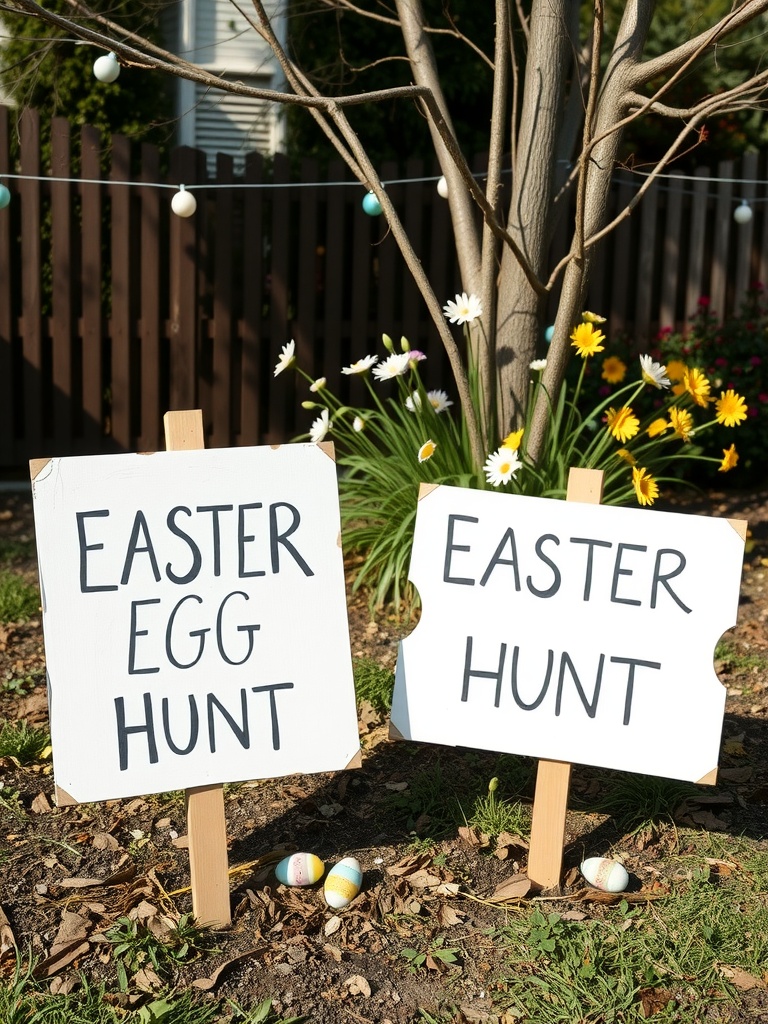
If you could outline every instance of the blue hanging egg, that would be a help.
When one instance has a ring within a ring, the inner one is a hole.
[[[365,213],[372,217],[379,216],[382,212],[382,206],[374,192],[370,191],[363,197],[362,203],[362,207]]]
[[[553,337],[554,333],[554,325],[550,325],[545,329],[544,336],[546,342],[550,343]]]
[[[11,194],[8,188],[4,185],[0,184],[0,209],[3,209],[10,205],[11,198]]]

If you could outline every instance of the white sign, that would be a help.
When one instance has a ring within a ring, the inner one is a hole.
[[[309,443],[284,446],[51,459],[35,475],[33,491],[41,585],[56,786],[79,803],[232,781],[343,769],[359,754],[359,741],[349,641],[335,462],[321,447]]]
[[[736,622],[744,536],[726,519],[561,501],[442,486],[423,490],[417,513],[410,577],[422,598],[422,620],[400,648],[391,718],[395,732],[409,739],[492,750],[696,781],[711,777],[717,766],[726,694],[713,669],[713,650],[722,633]]]

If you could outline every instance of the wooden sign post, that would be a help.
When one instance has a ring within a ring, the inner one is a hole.
[[[231,920],[225,810],[222,784],[191,788],[185,791],[193,914],[199,925],[217,928],[229,927]],[[205,445],[201,410],[167,412],[164,417],[166,451],[203,449]]]
[[[206,449],[200,411],[165,414],[166,452],[33,460],[30,466],[41,585],[56,798],[59,806],[185,790],[193,909],[199,925],[225,927],[231,922],[223,783],[343,770],[360,765],[360,748],[349,636],[336,469],[332,443]]]
[[[560,885],[565,835],[565,825],[572,767],[570,763],[540,759],[538,766],[533,808],[527,873],[530,881],[539,888],[549,889]],[[599,504],[601,500],[604,475],[602,471],[570,468],[566,500]]]

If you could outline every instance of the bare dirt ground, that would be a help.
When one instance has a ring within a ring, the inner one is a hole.
[[[530,800],[535,766],[520,759],[389,741],[385,717],[366,704],[359,712],[364,764],[360,770],[310,777],[295,777],[226,787],[233,926],[210,937],[210,949],[182,958],[161,979],[150,963],[131,971],[122,987],[106,931],[125,914],[159,932],[191,909],[184,801],[179,793],[57,809],[49,759],[23,767],[9,757],[0,761],[0,942],[0,974],[13,974],[14,944],[38,957],[38,976],[61,992],[78,985],[81,974],[95,983],[105,982],[115,1004],[134,1007],[165,982],[179,991],[192,986],[198,999],[229,997],[246,1006],[269,996],[283,1016],[304,1015],[315,1024],[346,1022],[416,1024],[420,1007],[435,1015],[450,1009],[456,1021],[496,1021],[488,994],[500,980],[500,953],[489,933],[514,911],[515,899],[493,897],[499,886],[526,865],[526,843],[508,835],[498,846],[470,829],[446,826],[441,811],[453,800],[467,811],[493,775],[501,778],[503,795]],[[756,838],[768,849],[768,489],[747,494],[721,493],[685,503],[686,511],[749,519],[750,527],[738,625],[726,637],[742,658],[716,665],[728,695],[718,787],[704,790],[679,813],[683,825],[696,830]],[[574,909],[598,917],[604,910],[603,895],[586,888],[576,869],[583,857],[620,848],[632,880],[627,898],[640,901],[663,893],[670,832],[623,834],[614,817],[600,811],[601,774],[594,769],[574,768],[563,889],[542,909]],[[0,625],[0,719],[48,727],[41,621]],[[362,893],[338,915],[326,907],[320,890],[289,888],[276,883],[272,869],[277,851],[310,850],[330,864],[345,856],[356,856],[365,872]],[[350,596],[352,653],[394,669],[398,640],[406,628],[385,616],[371,622],[364,596]],[[0,538],[23,542],[8,566],[36,584],[36,563],[23,544],[34,539],[29,497],[0,493]],[[720,1021],[768,1021],[766,990],[745,991],[741,1005],[724,1009]],[[440,941],[459,951],[453,965],[430,954],[416,973],[402,950],[435,951]]]

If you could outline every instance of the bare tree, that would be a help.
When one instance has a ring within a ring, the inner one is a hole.
[[[502,433],[521,420],[528,390],[529,364],[535,355],[545,300],[556,285],[561,291],[544,380],[549,395],[558,393],[570,352],[569,335],[580,317],[596,245],[635,207],[654,180],[690,144],[707,118],[765,105],[768,71],[754,67],[741,84],[704,97],[684,109],[668,101],[675,84],[691,67],[757,18],[764,31],[768,0],[743,0],[682,44],[655,58],[644,57],[654,10],[653,0],[627,0],[611,47],[604,40],[604,0],[593,0],[585,19],[581,0],[532,0],[528,14],[521,0],[495,0],[495,43],[493,55],[480,55],[493,66],[494,84],[489,120],[489,164],[483,187],[475,180],[457,141],[431,40],[434,32],[447,27],[428,24],[420,0],[393,0],[394,8],[362,8],[351,0],[318,0],[326,5],[399,27],[413,85],[345,96],[324,95],[282,46],[261,0],[230,0],[276,55],[288,85],[285,93],[256,89],[213,74],[135,34],[78,0],[67,0],[71,12],[63,17],[33,0],[0,0],[3,16],[31,15],[112,52],[126,65],[155,69],[221,90],[307,108],[360,182],[377,195],[391,231],[418,286],[448,354],[457,385],[477,467],[482,465],[488,447],[496,447],[495,424]],[[481,297],[484,315],[474,328],[474,351],[483,388],[479,408],[473,401],[464,360],[410,240],[346,111],[355,105],[397,100],[421,105],[445,180],[463,289]],[[609,189],[625,127],[650,113],[670,120],[670,144],[626,209],[608,221]],[[570,190],[575,190],[575,213],[569,252],[554,268],[547,265],[549,244]],[[535,458],[546,432],[547,409],[543,400],[534,411],[528,453]],[[512,172],[509,206],[500,207],[502,171]],[[524,36],[527,54],[521,69],[513,38],[515,32]],[[510,153],[505,155],[505,139],[511,139]]]

